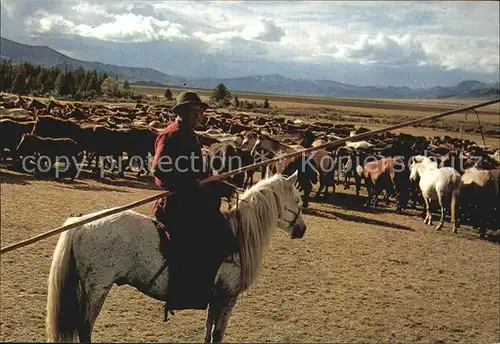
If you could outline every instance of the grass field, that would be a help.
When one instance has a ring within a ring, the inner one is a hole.
[[[390,115],[394,111],[405,111],[412,115],[429,115],[429,112],[434,113],[442,112],[483,102],[485,99],[455,99],[433,100],[411,99],[373,99],[351,98],[336,98],[330,97],[265,94],[246,92],[234,92],[234,94],[238,94],[239,100],[262,101],[267,97],[272,105],[281,108],[320,108],[359,111],[376,114],[382,110]],[[135,92],[151,95],[156,95],[162,98],[166,88],[147,86],[142,86],[132,85],[131,88]],[[499,116],[500,104],[498,103],[484,108],[478,109],[478,113]],[[211,94],[211,90],[195,89],[203,99],[208,100]],[[180,88],[170,88],[173,94],[174,98],[186,89]]]
[[[414,211],[401,215],[394,214],[394,206],[375,210],[360,208],[353,199],[352,190],[347,192],[338,188],[339,193],[326,203],[313,203],[304,218],[308,227],[304,238],[292,241],[277,231],[274,235],[259,278],[246,295],[239,299],[228,327],[226,342],[348,342],[447,343],[451,342],[494,343],[500,340],[499,294],[500,290],[500,248],[496,235],[490,232],[487,242],[478,240],[478,232],[462,225],[458,235],[453,235],[448,222],[440,233],[423,223]],[[85,179],[70,183],[57,183],[3,170],[0,174],[2,203],[1,212],[2,221],[1,238],[2,247],[61,225],[69,213],[88,212],[125,204],[157,193],[150,180],[137,181],[132,178],[96,181]],[[1,300],[0,341],[5,342],[41,342],[45,340],[44,324],[47,282],[52,253],[57,240],[55,236],[1,256]],[[115,287],[107,298],[96,324],[93,340],[97,342],[201,342],[204,336],[205,311],[179,311],[165,324],[163,320],[162,304],[127,286]],[[150,214],[150,204],[137,208],[141,213]]]

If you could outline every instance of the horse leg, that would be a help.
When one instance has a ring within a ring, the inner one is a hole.
[[[104,157],[103,157],[99,154],[96,153],[94,156],[95,162],[95,166],[92,170],[92,172],[99,176],[99,167],[100,165],[103,170],[104,168]]]
[[[372,203],[373,195],[373,189],[370,184],[369,186],[368,184],[366,185],[368,193],[366,201],[364,205],[366,207],[367,207]]]
[[[213,302],[215,301],[212,301],[209,305],[206,322],[206,331],[204,343],[211,343],[212,341],[212,333],[214,322],[214,307]]]
[[[69,176],[71,180],[72,182],[78,173],[78,165],[76,162],[76,157],[74,156],[69,156],[68,158],[69,160],[68,165]]]
[[[426,216],[424,220],[424,224],[432,225],[432,215],[430,211],[430,199],[424,195],[423,197],[425,204]]]
[[[444,205],[444,200],[442,195],[438,194],[438,198],[439,204],[440,205],[441,215],[440,220],[437,227],[436,226],[436,230],[440,231],[444,223],[445,212]]]
[[[350,171],[346,171],[344,174],[344,190],[350,189],[349,188],[349,177]]]
[[[118,170],[117,173],[118,177],[122,178],[124,177],[125,167],[125,162],[122,155],[117,154],[112,157],[116,160],[116,166]]]
[[[453,189],[452,194],[450,207],[451,215],[451,221],[452,225],[453,233],[457,233],[457,224],[456,217],[457,197],[457,191]]]
[[[310,194],[312,190],[312,183],[310,182],[306,182],[305,185],[302,186],[304,192],[303,199],[303,207],[306,208],[308,207]]]
[[[358,198],[359,196],[359,195],[361,187],[361,177],[356,173],[354,176],[355,181],[356,195]]]
[[[335,175],[334,171],[332,171],[331,176],[332,177],[330,186],[332,187],[332,192],[330,193],[335,194],[336,184]]]
[[[378,206],[379,199],[379,195],[383,190],[379,189],[381,188],[377,186],[376,183],[373,186],[373,198],[372,203],[375,208]]]
[[[101,310],[105,300],[112,286],[112,283],[107,284],[99,283],[99,284],[92,286],[92,290],[88,293],[87,298],[84,302],[82,309],[84,309],[86,314],[82,315],[79,320],[79,324],[77,329],[80,342],[91,342],[91,334],[96,320]],[[91,284],[86,283],[87,288]]]
[[[83,166],[81,167],[87,167],[85,168],[91,169],[92,165],[93,160],[94,162],[95,155],[86,151],[84,157],[84,159],[85,163],[81,165]]]
[[[318,189],[316,193],[314,198],[317,199],[319,199],[321,195],[321,193],[322,191],[325,196],[326,192],[325,187],[325,185],[322,179],[320,179],[320,184]],[[323,191],[324,189],[325,191]]]
[[[224,293],[220,293],[217,296],[217,291],[216,289],[214,300],[210,303],[209,308],[206,325],[206,330],[205,343],[221,343],[225,334],[225,333],[231,313],[237,301],[237,296]]]
[[[385,203],[386,207],[389,203],[389,199],[390,195],[389,194],[389,190],[388,192],[386,188],[385,190],[382,191],[384,191],[384,195],[382,201]]]
[[[147,161],[148,163],[147,155],[140,156],[139,168],[137,169],[136,178],[139,178],[143,173],[146,175],[148,174],[148,170]]]

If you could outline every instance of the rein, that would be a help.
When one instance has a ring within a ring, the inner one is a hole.
[[[278,211],[278,218],[288,223],[291,227],[295,224],[299,217],[301,212],[300,207],[298,212],[296,212],[291,209],[287,207],[283,208],[293,214],[294,214],[294,219],[293,217],[292,221],[287,221],[284,219],[282,217],[280,206],[277,193],[273,191],[273,195],[275,196],[275,199]]]

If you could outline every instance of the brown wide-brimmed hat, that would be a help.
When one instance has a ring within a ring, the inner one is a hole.
[[[183,92],[178,96],[176,105],[172,110],[175,114],[179,115],[181,111],[182,108],[189,104],[198,104],[202,106],[204,110],[208,109],[209,105],[206,103],[201,101],[201,99],[198,95],[197,93],[190,91],[186,91],[184,92]]]

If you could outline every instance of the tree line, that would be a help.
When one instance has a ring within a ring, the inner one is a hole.
[[[71,96],[78,100],[97,97],[106,93],[112,96],[129,95],[128,93],[132,94],[128,81],[121,85],[116,78],[109,77],[106,73],[99,73],[95,70],[91,71],[85,70],[81,67],[70,70],[63,70],[58,67],[46,67],[29,63],[14,63],[10,60],[2,60],[0,64],[0,91],[22,95],[47,96],[45,95]]]

